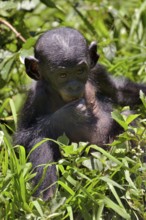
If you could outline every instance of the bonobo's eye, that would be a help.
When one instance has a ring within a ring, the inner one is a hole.
[[[78,76],[82,76],[86,75],[87,71],[86,68],[82,68],[78,70],[77,73]]]
[[[85,70],[80,70],[76,73],[79,75],[83,75],[85,72]]]
[[[86,62],[82,61],[78,64],[77,72],[76,72],[78,76],[82,77],[86,77],[84,76],[87,75],[88,71],[88,66]]]

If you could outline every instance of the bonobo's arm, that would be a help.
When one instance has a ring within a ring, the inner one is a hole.
[[[139,91],[142,90],[146,95],[146,85],[137,83],[135,83],[123,77],[116,77],[116,78],[108,74],[103,66],[99,64],[97,64],[95,68],[91,71],[91,77],[96,83],[98,88],[98,92],[106,96],[111,98],[115,104],[126,105],[133,105],[142,103],[139,97]]]
[[[34,186],[37,186],[37,184],[40,184],[37,189],[34,193],[34,196],[38,196],[42,193],[43,200],[47,200],[53,196],[55,192],[56,186],[55,182],[57,181],[56,166],[52,164],[51,163],[58,160],[60,157],[60,153],[57,145],[49,141],[45,141],[44,143],[41,143],[41,145],[34,149],[29,156],[28,160],[32,163],[33,167],[35,173],[36,171],[36,175],[33,179]],[[44,123],[40,123],[40,121],[29,128],[19,130],[15,135],[15,144],[17,144],[25,146],[27,153],[29,153],[31,149],[45,138],[49,137],[49,130],[50,130],[48,117],[47,116],[47,122],[45,126],[44,127]],[[43,176],[43,171],[46,171],[45,175]],[[44,122],[46,120],[46,119],[42,121]]]
[[[95,98],[95,94],[93,93],[96,91],[91,89],[93,88],[89,81],[86,86],[87,91],[85,93],[85,97],[67,104],[65,106],[58,110],[50,117],[49,126],[45,125],[46,129],[50,126],[52,132],[51,137],[55,138],[56,139],[61,135],[64,133],[66,134],[71,142],[87,142],[101,146],[106,145],[104,144],[109,143],[110,132],[113,125],[113,121],[111,117],[111,106],[109,102],[105,102],[102,100]],[[43,124],[47,124],[47,119],[43,118]],[[57,136],[53,136],[54,133]]]

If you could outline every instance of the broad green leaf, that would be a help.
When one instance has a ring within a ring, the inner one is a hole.
[[[8,10],[12,9],[17,8],[17,3],[15,3],[12,1],[6,1],[4,2],[0,1],[0,9],[7,10]]]
[[[137,114],[131,114],[133,115],[128,115],[127,120],[126,118],[126,123],[129,124],[141,115]]]
[[[33,47],[36,42],[36,39],[32,37],[28,39],[26,39],[28,40],[24,43],[22,48],[26,50],[32,49],[30,48]]]
[[[56,4],[51,0],[41,0],[42,4],[43,3],[47,6],[51,8],[56,8]]]
[[[24,65],[24,61],[25,57],[33,56],[34,51],[33,47],[28,48],[30,49],[21,49],[19,52],[19,56],[20,60]]]
[[[65,145],[69,145],[69,141],[70,142],[68,138],[65,134],[65,133],[56,140],[63,144]]]
[[[118,124],[122,126],[124,129],[125,130],[129,129],[128,128],[128,125],[127,124],[124,120],[123,116],[117,111],[115,111],[111,113],[113,119],[117,122],[118,122]]]
[[[5,60],[3,60],[5,61],[0,64],[0,68],[2,68],[1,73],[1,75],[2,79],[7,81],[8,79],[8,75],[11,69],[13,64],[16,57],[15,55],[14,55],[10,57]]]

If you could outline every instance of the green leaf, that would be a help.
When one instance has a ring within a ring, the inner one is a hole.
[[[32,37],[28,39],[26,39],[28,40],[24,43],[22,48],[26,50],[28,50],[35,45],[36,41],[36,39]]]
[[[15,3],[12,1],[6,1],[4,2],[0,1],[0,9],[7,10],[14,9],[12,8],[17,8],[17,3]]]
[[[119,215],[123,218],[127,220],[130,220],[131,218],[129,214],[127,212],[123,207],[121,207],[115,203],[110,199],[107,197],[105,197],[103,201],[104,201],[107,207],[112,209]]]
[[[100,152],[108,158],[114,162],[119,165],[123,165],[122,164],[117,158],[113,156],[109,153],[103,149],[95,145],[90,145],[90,148],[92,148]]]
[[[17,125],[17,115],[15,105],[13,100],[11,98],[9,101],[12,113],[15,124],[15,129]]]
[[[31,48],[27,49],[21,49],[19,52],[20,61],[24,64],[24,61],[25,57],[32,56],[33,56],[34,52],[34,50],[32,46]]]
[[[19,153],[20,163],[21,165],[25,165],[26,163],[26,157],[25,148],[23,146],[19,146]]]
[[[126,123],[129,124],[141,115],[139,114],[131,114],[130,116],[129,114],[126,120]]]
[[[140,90],[140,98],[145,108],[146,108],[146,97],[144,93]]]
[[[113,119],[117,122],[118,122],[119,126],[120,124],[122,128],[123,126],[124,130],[127,130],[128,129],[128,125],[127,124],[124,120],[123,116],[117,111],[115,111],[111,113]]]
[[[68,172],[64,172],[63,176],[64,176],[69,183],[74,186],[76,186],[78,182],[74,179],[73,179],[71,175],[68,174]]]
[[[32,201],[32,203],[36,208],[38,212],[40,215],[41,216],[43,217],[43,212],[42,208],[38,202],[39,201]]]
[[[0,65],[0,69],[2,69],[1,72],[1,76],[3,80],[7,80],[8,82],[8,75],[11,69],[13,64],[16,57],[16,55],[14,55],[10,57],[3,61]]]
[[[119,196],[118,195],[118,194],[115,189],[113,185],[109,183],[108,184],[108,185],[115,198],[120,206],[124,208],[124,207]]]
[[[70,195],[74,196],[75,194],[75,192],[67,185],[61,181],[58,181],[58,184],[62,186],[66,191],[70,193]]]
[[[130,172],[127,170],[125,170],[125,178],[130,186],[134,189],[136,190],[137,189],[135,185],[130,176]]]
[[[1,146],[4,140],[4,132],[2,131],[0,131],[0,146]]]
[[[66,145],[68,145],[70,142],[68,138],[64,132],[63,135],[58,138],[57,141],[58,141],[63,144]]]
[[[102,177],[99,178],[104,181],[108,184],[110,184],[114,186],[115,186],[120,189],[125,190],[123,187],[111,179],[106,176]]]
[[[97,218],[95,219],[100,220],[102,219],[102,214],[104,210],[104,207],[105,205],[103,201],[102,202],[100,201],[99,207],[97,213]]]
[[[56,5],[53,1],[49,0],[41,0],[41,2],[45,4],[47,6],[51,8],[56,8]]]
[[[71,206],[67,206],[67,211],[69,215],[70,219],[70,220],[74,220],[73,215],[73,211]]]

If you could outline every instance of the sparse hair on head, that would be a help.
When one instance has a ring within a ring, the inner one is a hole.
[[[62,28],[56,28],[48,31],[41,35],[36,44],[35,49],[35,56],[39,61],[39,59],[44,57],[49,56],[51,60],[58,60],[60,56],[65,59],[67,59],[69,56],[71,60],[72,54],[74,54],[74,57],[80,56],[81,58],[85,56],[89,56],[87,55],[88,49],[87,43],[86,41],[82,34],[78,31],[72,28],[64,27],[60,27]],[[48,47],[48,48],[46,51],[46,47]]]

